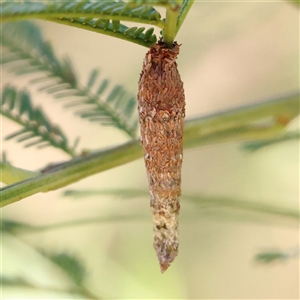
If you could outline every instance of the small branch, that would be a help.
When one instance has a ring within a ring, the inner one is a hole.
[[[252,105],[229,111],[189,120],[185,124],[184,148],[189,148],[211,144],[215,144],[223,142],[250,141],[263,140],[273,138],[280,134],[287,123],[299,114],[299,94],[297,93],[283,98]],[[1,190],[0,207],[13,203],[34,194],[41,192],[46,192],[60,188],[92,175],[124,164],[139,159],[142,155],[139,140],[135,139],[125,144],[108,149],[95,152],[82,157],[78,157],[58,166],[45,174],[5,187]],[[266,126],[256,125],[256,123],[266,119],[272,119]]]
[[[142,152],[138,140],[134,140],[125,144],[109,149],[100,151],[81,157],[75,158],[50,170],[50,171],[33,178],[7,186],[1,189],[0,207],[13,203],[34,194],[41,192],[46,192],[66,186],[81,179],[89,176],[112,168],[140,158]]]
[[[236,141],[255,141],[272,139],[281,134],[286,125],[293,119],[299,115],[299,93],[295,93],[284,97],[246,106],[198,118],[188,120],[185,124],[184,142],[184,146],[188,148],[205,145]],[[264,125],[257,125],[257,123],[266,120],[270,121]]]
[[[177,31],[177,22],[180,10],[180,6],[179,5],[174,9],[167,7],[166,14],[165,24],[165,28],[163,30],[163,42],[170,48],[174,47],[173,46],[173,44]]]

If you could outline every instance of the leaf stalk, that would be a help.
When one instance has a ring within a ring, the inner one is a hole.
[[[284,116],[290,121],[299,114],[299,92],[289,96],[261,103],[243,107],[230,111],[215,114],[186,121],[185,128],[184,147],[189,148],[226,142],[247,141],[253,141],[271,139],[281,134],[285,127],[283,124],[271,121],[269,125],[264,127],[258,126],[255,122],[266,118]],[[141,158],[142,153],[138,138],[122,145],[114,147],[110,149],[102,150],[80,157],[71,160],[58,166],[49,172],[30,179],[7,186],[0,190],[0,208],[37,193],[41,192],[45,192],[63,187],[94,174],[116,167],[135,160]]]
[[[163,30],[163,42],[171,49],[173,46],[174,41],[177,31],[177,22],[180,10],[180,6],[179,6],[175,9],[167,8],[166,15],[165,23],[165,27]]]

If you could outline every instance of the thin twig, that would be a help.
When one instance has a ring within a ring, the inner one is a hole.
[[[225,142],[264,140],[270,139],[281,134],[288,120],[291,120],[299,114],[299,93],[278,99],[244,107],[230,111],[220,113],[187,121],[185,126],[184,147],[189,148],[211,144],[215,144]],[[108,149],[102,150],[73,159],[53,169],[49,172],[30,179],[7,186],[0,190],[1,194],[0,205],[2,207],[15,202],[32,195],[41,192],[46,192],[60,188],[92,175],[124,164],[140,158],[142,153],[138,138],[125,144]],[[256,125],[255,121],[259,121],[273,117],[269,125],[264,127]],[[280,120],[286,120],[282,124]]]

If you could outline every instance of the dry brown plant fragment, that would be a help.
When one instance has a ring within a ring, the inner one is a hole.
[[[149,49],[145,57],[138,87],[138,106],[141,136],[141,142],[143,149],[149,184],[150,200],[150,204],[153,216],[154,241],[154,245],[162,272],[167,269],[178,253],[178,247],[179,243],[178,234],[178,219],[180,207],[181,183],[181,170],[183,154],[182,142],[185,111],[185,99],[183,85],[177,67],[176,59],[179,53],[179,45],[175,42],[171,50],[162,42],[160,41]]]

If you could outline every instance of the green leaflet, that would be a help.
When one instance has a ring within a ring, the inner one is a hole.
[[[117,2],[109,0],[104,1],[94,2],[89,1],[81,2],[74,1],[62,2],[60,1],[56,2],[52,1],[46,2],[31,2],[15,1],[13,2],[9,1],[2,3],[2,21],[9,21],[18,18],[36,18],[45,19],[53,17],[67,17],[76,18],[80,17],[115,20],[122,20],[146,23],[150,24],[159,21],[161,18],[160,14],[152,6],[145,4],[137,4],[120,1]]]
[[[1,43],[3,47],[1,63],[16,75],[21,75],[31,73],[38,75],[30,83],[40,85],[39,90],[51,94],[61,101],[67,101],[65,106],[72,107],[76,115],[92,122],[96,122],[103,125],[116,127],[124,132],[130,137],[136,136],[138,122],[135,112],[135,106],[136,102],[135,97],[131,96],[123,87],[119,86],[114,87],[107,98],[103,98],[102,95],[107,89],[108,85],[108,80],[97,81],[99,72],[93,69],[86,86],[83,86],[78,83],[77,76],[72,66],[72,63],[67,59],[59,60],[56,56],[50,44],[43,40],[40,30],[35,24],[28,21],[20,21],[22,22],[7,23],[3,25],[1,35]]]
[[[1,12],[0,14],[2,22],[22,20],[23,19],[37,19],[46,20],[92,31],[129,41],[149,48],[157,41],[157,37],[153,32],[153,28],[149,28],[144,34],[145,27],[129,27],[121,23],[122,21],[146,24],[155,26],[163,30],[163,36],[166,36],[169,43],[172,44],[177,33],[194,1],[192,0],[154,0],[148,1],[144,0],[118,1],[109,0],[103,1],[69,1],[65,2],[57,1],[42,2],[20,1],[16,1],[12,2],[7,0],[2,2]],[[166,18],[162,18],[161,14],[152,6],[162,6],[166,8]]]
[[[13,87],[7,86],[2,90],[0,113],[4,116],[21,125],[22,129],[7,136],[5,140],[16,138],[18,142],[26,142],[25,147],[36,145],[40,148],[48,146],[52,146],[60,149],[72,156],[75,156],[74,147],[70,147],[69,144],[68,139],[60,128],[49,120],[41,108],[34,107],[29,93],[24,90],[19,91]]]
[[[2,22],[36,18],[55,22],[85,29],[119,38],[148,47],[152,45],[156,42],[157,38],[153,33],[150,35],[142,32],[146,29],[144,27],[138,28],[130,34],[125,32],[131,28],[122,24],[119,21],[128,21],[132,22],[158,26],[160,28],[164,28],[164,23],[161,19],[161,15],[150,5],[129,3],[121,1],[116,2],[109,0],[108,1],[90,2],[91,1],[79,2],[75,1],[61,2],[25,2],[17,1],[11,2],[9,1],[2,3],[1,18]]]

